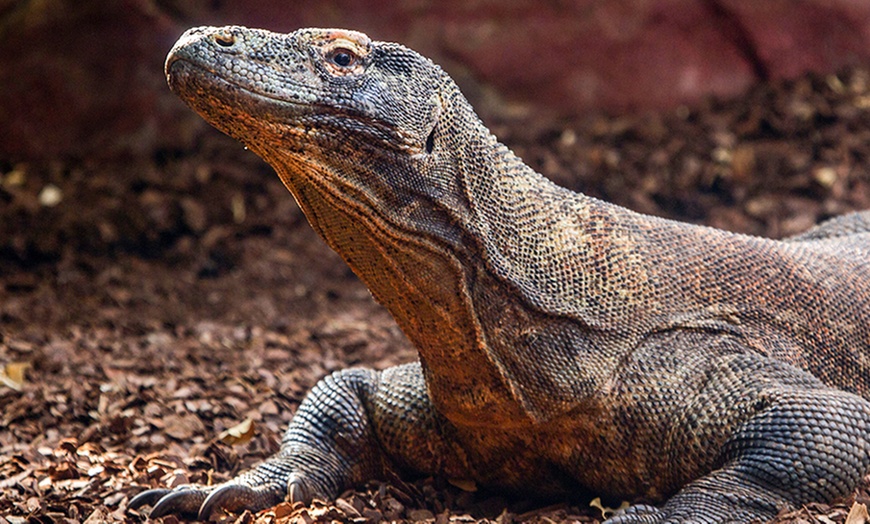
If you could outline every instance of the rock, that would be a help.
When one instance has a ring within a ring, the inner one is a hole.
[[[620,0],[578,0],[569,4],[514,0],[497,3],[447,0],[424,7],[414,2],[327,0],[318,3],[257,0],[246,2],[151,2],[100,0],[30,2],[0,15],[0,46],[17,51],[0,56],[0,117],[4,122],[5,139],[0,144],[0,156],[14,161],[72,154],[145,154],[154,148],[193,147],[204,125],[166,90],[162,67],[166,53],[184,28],[198,24],[242,24],[286,31],[303,26],[348,27],[364,31],[377,39],[402,42],[439,62],[454,76],[483,116],[548,112],[562,116],[578,116],[594,108],[623,111],[669,108],[709,96],[732,97],[762,78],[790,78],[806,71],[830,72],[851,64],[870,61],[870,3],[851,0]]]

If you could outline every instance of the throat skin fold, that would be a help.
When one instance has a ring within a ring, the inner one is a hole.
[[[445,248],[446,243],[439,239],[426,237],[386,220],[363,202],[350,200],[348,191],[340,192],[317,186],[316,182],[335,178],[324,173],[330,167],[310,163],[310,159],[280,160],[268,154],[267,161],[274,167],[313,227],[367,286],[376,300],[388,310],[418,350],[434,401],[442,414],[456,424],[472,427],[509,427],[527,425],[531,419],[499,368],[486,351],[488,344],[476,314],[468,288],[468,268],[459,255]],[[474,257],[469,252],[463,258]],[[438,378],[449,377],[449,381]]]

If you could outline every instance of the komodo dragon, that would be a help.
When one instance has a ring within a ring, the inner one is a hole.
[[[623,523],[767,521],[782,510],[848,495],[870,468],[870,211],[847,215],[780,242],[647,216],[560,188],[529,168],[489,132],[447,74],[431,61],[402,46],[346,30],[304,29],[286,35],[238,27],[189,29],[170,52],[165,69],[171,89],[214,126],[245,144],[275,168],[314,228],[346,262],[390,312],[419,352],[419,361],[383,370],[349,369],[323,378],[301,404],[276,455],[224,485],[148,490],[130,501],[133,508],[153,503],[152,517],[176,513],[208,518],[214,510],[262,509],[288,499],[334,498],[345,488],[394,472],[470,480],[493,489],[560,497],[587,492],[661,504],[634,506],[608,522]]]

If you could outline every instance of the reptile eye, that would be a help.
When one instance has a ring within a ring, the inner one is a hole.
[[[345,68],[354,65],[358,59],[358,57],[354,52],[344,48],[337,48],[330,52],[328,59],[336,65]]]
[[[231,47],[235,42],[235,37],[231,34],[218,34],[214,36],[215,43],[222,47]]]

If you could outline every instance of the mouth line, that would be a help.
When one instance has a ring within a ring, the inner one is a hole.
[[[185,71],[177,71],[175,83],[183,75],[206,77],[211,81],[222,84],[231,89],[236,90],[253,99],[254,103],[271,104],[282,106],[295,114],[276,119],[282,123],[299,126],[301,122],[294,122],[294,118],[313,116],[319,114],[350,118],[361,123],[372,131],[374,135],[384,137],[391,136],[395,138],[401,138],[401,134],[396,137],[396,130],[390,126],[359,113],[320,103],[310,103],[298,102],[289,100],[253,90],[248,86],[235,82],[206,65],[188,58],[174,55],[167,59],[165,70],[167,78],[172,87],[173,68],[179,66],[189,68]],[[396,148],[394,143],[386,142],[391,148],[404,149],[403,147]]]
[[[204,72],[211,78],[241,91],[247,94],[266,100],[297,107],[322,107],[316,104],[309,104],[296,102],[253,90],[249,87],[245,86],[233,81],[225,76],[220,74],[213,69],[208,67],[203,64],[181,57],[173,56],[167,61],[166,70],[166,75],[169,80],[172,75],[171,69],[179,63],[186,65],[199,72]]]

